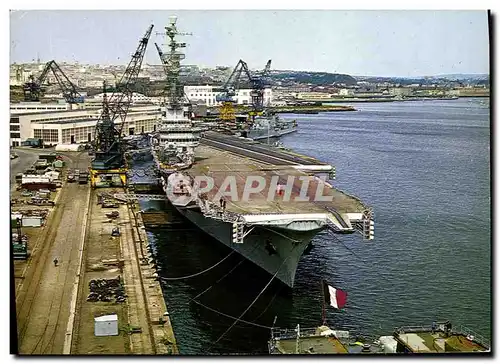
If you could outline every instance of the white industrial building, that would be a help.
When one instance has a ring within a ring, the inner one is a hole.
[[[22,141],[26,141],[29,138],[38,138],[43,139],[45,145],[50,145],[80,143],[87,143],[95,138],[95,126],[102,110],[82,109],[77,110],[53,110],[47,111],[37,110],[37,112],[11,113],[10,118],[10,145],[14,147],[20,146]],[[154,105],[146,106],[131,106],[129,110],[122,130],[124,135],[130,135],[144,133],[148,133],[156,130],[156,126],[161,115],[161,111],[159,107]],[[121,118],[117,118],[114,123],[121,124]]]
[[[306,100],[313,100],[328,99],[332,98],[332,94],[331,93],[321,92],[300,92],[295,95],[297,99]]]
[[[71,105],[67,103],[52,103],[30,102],[22,102],[18,103],[10,103],[10,114],[27,113],[35,113],[55,111],[63,111],[70,110]]]
[[[102,109],[102,102],[91,100],[86,100],[85,103],[70,104],[63,100],[57,102],[28,102],[10,103],[10,114],[29,113],[35,113],[57,111],[82,110],[81,109],[95,108],[94,105],[99,105]],[[52,95],[56,98],[63,98],[61,94],[57,95]]]
[[[339,90],[339,96],[354,96],[354,90],[352,89],[343,88]]]
[[[132,103],[152,103],[153,99],[150,97],[144,95],[144,94],[133,92],[132,95],[131,99]],[[92,98],[99,101],[103,100],[104,93],[100,93],[93,96]],[[119,97],[122,93],[114,93],[115,97]],[[107,94],[108,101],[112,93],[107,93],[106,96]]]
[[[222,104],[216,100],[218,94],[222,94],[219,87],[206,85],[204,86],[184,86],[184,92],[188,99],[193,103],[203,103],[207,106],[216,106]],[[233,98],[237,104],[247,105],[251,105],[251,89],[241,89],[236,92],[236,94]],[[270,106],[272,101],[272,88],[265,88],[264,91],[264,101],[263,99],[264,106]]]

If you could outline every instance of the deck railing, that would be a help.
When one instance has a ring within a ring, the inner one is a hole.
[[[424,332],[431,331],[433,330],[432,326],[428,325],[426,326],[420,325],[417,325],[413,326],[404,326],[396,328],[395,327],[395,332],[403,334],[404,333]],[[438,330],[444,331],[445,330],[441,330],[440,325],[439,325],[435,328],[436,332]]]
[[[272,338],[277,339],[295,339],[297,336],[297,330],[295,329],[290,329],[274,328],[271,330]],[[317,336],[316,333],[316,328],[300,328],[300,336]]]
[[[489,350],[490,348],[490,342],[483,336],[475,332],[471,329],[463,325],[459,325],[458,329],[454,328],[451,329],[451,335],[463,335],[473,341],[483,346]],[[437,323],[436,327],[429,326],[406,326],[400,327],[395,329],[395,332],[401,334],[407,333],[426,332],[438,331],[445,332],[444,323]]]
[[[477,333],[471,329],[463,325],[460,325],[458,332],[459,333],[469,337],[474,341],[485,347],[489,350],[490,350],[490,342],[483,336]]]
[[[297,336],[297,332],[296,328],[292,329],[274,328],[271,330],[272,338],[277,339],[295,339]],[[322,334],[318,332],[318,328],[300,328],[300,337],[322,336],[320,335]],[[344,330],[333,330],[338,338],[349,338],[349,332]]]

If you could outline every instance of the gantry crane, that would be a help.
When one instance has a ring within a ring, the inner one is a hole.
[[[268,60],[264,69],[263,70],[252,75],[248,71],[247,75],[249,75],[250,80],[252,89],[251,94],[252,100],[252,104],[255,112],[260,113],[264,110],[264,91],[266,84],[265,83],[270,72],[271,60]]]
[[[47,62],[41,74],[36,79],[32,74],[30,77],[30,81],[23,85],[24,99],[26,101],[39,101],[41,96],[44,91],[42,86],[46,80],[49,73],[51,70],[62,92],[63,96],[69,104],[74,104],[83,102],[83,97],[78,92],[75,85],[71,82],[59,66],[53,59],[52,61]]]
[[[156,42],[155,45],[155,46],[159,55],[163,68],[166,74],[168,73],[168,68],[169,62],[168,64],[168,59],[167,55],[164,54],[160,47]]]
[[[222,103],[220,107],[220,118],[224,125],[230,127],[234,126],[236,119],[234,109],[234,105],[235,101],[232,97],[236,95],[236,90],[238,90],[242,72],[246,68],[246,63],[240,59],[236,66],[222,88],[222,93],[217,95],[216,98],[217,101]]]
[[[156,48],[163,67],[164,72],[168,79],[169,75],[169,68],[170,64],[168,59],[169,57],[168,55],[163,52],[160,46],[156,43],[154,43]],[[166,96],[166,90],[164,88],[162,96]],[[161,33],[156,33],[159,34],[163,34]]]
[[[106,86],[104,83],[103,98],[103,107],[102,112],[97,122],[93,148],[95,153],[95,157],[91,164],[91,178],[92,186],[97,187],[99,176],[105,175],[107,179],[113,175],[119,175],[122,183],[125,183],[125,172],[124,147],[122,144],[123,129],[127,113],[132,100],[133,91],[132,86],[137,79],[139,74],[146,49],[153,27],[151,24],[143,36],[124,73],[116,85],[115,90],[109,98],[106,96]],[[116,118],[120,118],[120,124],[115,124]]]
[[[250,81],[251,92],[250,94],[252,102],[252,110],[249,114],[252,118],[252,119],[263,111],[263,104],[265,83],[265,79],[269,73],[271,64],[271,60],[268,61],[264,69],[259,72],[251,73],[245,61],[240,59],[230,76],[222,88],[222,93],[216,96],[216,100],[222,103],[220,110],[220,118],[227,126],[235,123],[234,103],[235,102],[233,98],[240,86],[241,76],[244,73],[249,83]]]

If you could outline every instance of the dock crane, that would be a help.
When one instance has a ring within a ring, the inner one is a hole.
[[[162,65],[166,74],[168,73],[168,59],[167,55],[164,54],[160,47],[156,42],[155,45],[155,46],[159,55]]]
[[[217,95],[216,98],[217,101],[222,103],[220,110],[220,118],[226,126],[234,126],[236,119],[234,109],[234,105],[235,101],[232,97],[236,95],[236,91],[239,87],[242,72],[246,66],[246,63],[240,59],[236,66],[222,88],[222,93]]]
[[[247,74],[252,88],[251,95],[252,99],[252,103],[255,113],[262,113],[264,106],[264,90],[266,85],[265,83],[270,71],[271,64],[271,60],[268,60],[265,67],[262,71],[255,72],[253,75],[248,72]]]
[[[227,124],[234,124],[235,120],[234,107],[234,101],[233,97],[239,88],[241,80],[241,75],[244,74],[252,90],[250,94],[252,101],[252,110],[249,114],[253,120],[255,116],[261,114],[263,110],[263,102],[264,96],[265,80],[270,71],[271,64],[271,60],[268,61],[264,69],[259,72],[251,73],[246,62],[240,59],[230,76],[222,88],[222,93],[216,96],[216,100],[222,103],[220,110],[220,117],[223,122]]]
[[[158,53],[165,75],[168,77],[169,73],[169,65],[168,55],[164,53],[159,45],[156,42],[154,43]],[[164,88],[162,96],[166,96],[166,91]],[[160,34],[162,33],[158,33],[156,34]]]
[[[91,181],[92,187],[97,187],[99,184],[104,186],[111,182],[113,175],[119,175],[122,184],[124,184],[126,179],[126,175],[124,155],[124,147],[122,143],[123,129],[133,93],[132,86],[137,79],[140,71],[147,45],[154,25],[150,25],[145,34],[140,40],[139,44],[130,61],[124,73],[117,84],[114,91],[108,99],[106,93],[106,84],[104,83],[103,89],[104,93],[102,114],[99,117],[96,125],[95,138],[93,147],[95,155],[94,159],[91,163]],[[115,122],[119,117],[121,122],[117,125]]]
[[[32,101],[36,102],[40,100],[40,98],[44,91],[44,90],[42,85],[48,80],[46,79],[51,70],[62,92],[63,96],[69,104],[74,104],[83,102],[83,98],[77,90],[75,85],[73,84],[54,60],[51,60],[45,64],[43,71],[36,79],[33,75],[30,76],[30,80],[23,85],[24,101]]]

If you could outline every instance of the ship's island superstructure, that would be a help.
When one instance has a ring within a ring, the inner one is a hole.
[[[373,239],[373,225],[371,209],[357,198],[335,189],[327,180],[334,177],[335,171],[334,167],[310,157],[300,155],[238,137],[208,132],[201,139],[201,129],[192,125],[189,103],[179,82],[180,61],[185,56],[177,50],[186,45],[175,40],[177,33],[174,17],[166,29],[170,41],[167,78],[167,96],[164,115],[157,133],[152,138],[152,153],[161,176],[161,182],[170,202],[186,217],[207,233],[273,275],[288,286],[293,287],[295,274],[299,260],[307,246],[318,232],[328,229],[335,233],[352,233],[359,230],[366,239]]]
[[[162,115],[157,132],[152,135],[151,140],[152,152],[154,160],[160,172],[164,175],[168,175],[176,170],[188,167],[194,162],[194,149],[199,145],[200,135],[203,128],[194,127],[191,119],[192,111],[189,101],[184,94],[183,88],[179,81],[180,65],[180,61],[186,56],[178,50],[187,46],[186,44],[175,40],[177,35],[183,35],[176,29],[176,17],[171,17],[169,26],[165,27],[167,36],[169,39],[169,51],[165,53],[165,58],[167,76],[166,97],[163,110]]]

